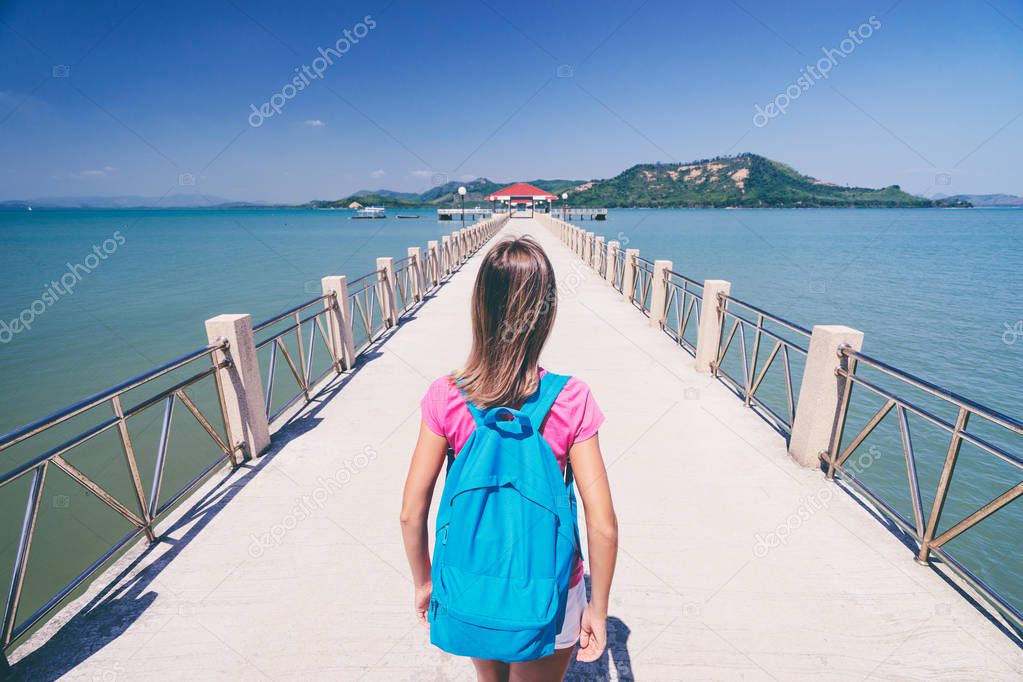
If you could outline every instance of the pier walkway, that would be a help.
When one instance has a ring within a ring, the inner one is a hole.
[[[744,679],[749,680],[884,679],[1005,680],[1023,677],[1023,655],[1015,640],[934,569],[914,564],[905,546],[854,498],[789,456],[784,439],[715,378],[695,370],[693,360],[537,220],[509,220],[500,234],[530,233],[545,247],[558,273],[560,297],[557,324],[541,362],[552,370],[579,376],[589,383],[608,420],[600,434],[620,521],[620,555],[610,610],[608,655],[596,664],[573,664],[569,679],[672,680]],[[433,650],[412,612],[412,589],[398,530],[400,490],[419,424],[418,402],[431,380],[457,367],[469,348],[468,296],[484,249],[363,355],[354,371],[342,373],[275,435],[269,453],[203,485],[192,498],[197,504],[146,554],[130,553],[9,657],[16,677],[96,680],[261,679],[472,680],[469,664]],[[769,548],[762,540],[787,526],[785,541]]]

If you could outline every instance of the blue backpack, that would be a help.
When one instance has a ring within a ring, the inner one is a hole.
[[[567,484],[552,450],[539,432],[543,420],[569,377],[545,372],[536,392],[517,410],[502,406],[483,411],[466,401],[477,426],[449,468],[437,516],[435,545],[431,575],[433,590],[429,613],[431,643],[451,654],[508,662],[527,661],[550,655],[564,619],[570,578],[579,549],[574,488],[569,474]]]

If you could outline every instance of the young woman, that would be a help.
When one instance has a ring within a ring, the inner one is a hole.
[[[426,625],[432,592],[427,520],[435,485],[450,447],[456,458],[476,426],[465,400],[482,410],[498,406],[519,407],[537,391],[544,370],[538,365],[539,356],[553,326],[557,303],[555,274],[543,249],[528,236],[498,243],[485,256],[475,282],[471,308],[473,346],[462,369],[434,381],[421,402],[422,423],[405,485],[401,515],[403,538],[414,582],[414,608],[418,619]],[[554,653],[534,660],[510,663],[472,658],[479,681],[563,680],[575,645],[579,644],[578,661],[596,661],[605,650],[608,597],[617,556],[617,523],[597,435],[604,418],[586,384],[572,377],[559,393],[542,424],[540,433],[553,452],[563,473],[569,464],[584,507],[588,543],[591,595],[587,605],[582,560],[578,559],[569,581],[564,620],[554,645]]]

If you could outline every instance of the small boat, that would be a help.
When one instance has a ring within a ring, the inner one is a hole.
[[[403,219],[418,219],[422,217],[419,215],[403,215],[399,214],[396,218]]]
[[[358,209],[356,215],[349,217],[352,219],[381,219],[386,218],[385,208],[381,206],[371,206]]]

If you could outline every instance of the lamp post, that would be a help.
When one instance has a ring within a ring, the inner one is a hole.
[[[567,221],[569,219],[567,210],[568,206],[567,203],[568,195],[567,191],[562,193],[561,197],[564,203],[563,204],[563,212],[564,214],[563,219]]]
[[[462,227],[464,230],[464,218],[465,220],[464,207],[465,197],[467,190],[465,186],[460,186],[457,191],[461,198],[461,217]]]

